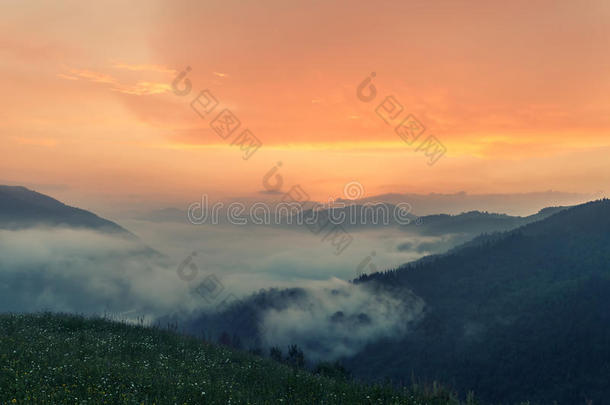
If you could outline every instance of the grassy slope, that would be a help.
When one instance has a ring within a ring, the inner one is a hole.
[[[235,351],[162,330],[114,322],[102,319],[90,319],[69,315],[39,314],[35,315],[0,315],[0,403],[90,403],[182,404],[187,403],[313,403],[456,404],[443,393],[431,394],[394,391],[383,386],[369,386],[322,377],[242,352]]]

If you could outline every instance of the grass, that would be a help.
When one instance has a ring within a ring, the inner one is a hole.
[[[116,322],[100,318],[88,318],[72,315],[43,313],[32,315],[0,314],[0,403],[83,404],[111,403],[116,404],[193,404],[212,403],[235,404],[419,404],[435,405],[460,404],[448,391],[435,387],[427,390],[414,388],[398,391],[385,385],[367,385],[315,375],[305,370],[295,369],[268,359],[233,350],[161,329]]]

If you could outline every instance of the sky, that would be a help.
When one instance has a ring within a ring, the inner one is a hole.
[[[343,197],[346,183],[359,182],[364,197],[384,193],[519,193],[549,190],[583,193],[605,192],[610,175],[610,3],[604,0],[487,2],[483,1],[314,1],[304,2],[270,1],[5,1],[0,2],[0,183],[25,185],[78,206],[92,207],[154,205],[162,207],[196,200],[204,193],[221,198],[264,195],[263,177],[278,165],[283,181],[281,193],[299,184],[313,200]],[[216,133],[211,123],[226,110],[241,123],[232,133]],[[395,130],[406,117],[415,117],[420,129],[407,143]],[[250,133],[260,141],[260,148],[244,149],[239,144]],[[190,91],[182,96],[185,80],[173,81],[189,66]],[[203,101],[210,94],[217,102],[213,111],[202,115]]]

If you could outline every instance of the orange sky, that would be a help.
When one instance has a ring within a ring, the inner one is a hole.
[[[604,191],[610,176],[610,4],[606,1],[454,1],[421,2],[409,1],[140,1],[39,1],[3,2],[0,11],[0,156],[0,183],[21,184],[64,191],[66,198],[75,201],[185,201],[206,193],[227,197],[258,194],[263,175],[280,160],[286,188],[299,183],[315,198],[342,197],[344,183],[360,181],[368,195],[389,192],[521,192],[550,189],[580,192]],[[405,108],[397,121],[412,113],[427,129],[412,146],[408,145],[376,113],[375,108],[390,94]],[[210,129],[210,121],[226,107],[242,122],[238,130],[225,141]],[[263,144],[249,160],[243,160],[240,149],[229,144],[247,127]],[[201,119],[188,104],[205,88],[220,102],[208,119]],[[432,166],[417,145],[429,135],[435,135],[447,149],[445,155]],[[367,104],[356,97],[356,87],[373,71],[377,97]],[[171,82],[188,65],[191,94],[181,97],[172,92]]]

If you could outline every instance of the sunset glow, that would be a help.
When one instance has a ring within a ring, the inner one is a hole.
[[[5,184],[27,184],[74,202],[84,199],[114,201],[129,195],[134,202],[154,197],[159,201],[182,203],[206,191],[222,197],[256,195],[262,190],[261,178],[279,161],[287,183],[306,185],[313,198],[340,197],[344,183],[357,179],[369,195],[391,192],[483,193],[552,190],[589,193],[604,191],[610,176],[610,3],[601,0],[584,2],[518,1],[509,4],[482,1],[421,3],[415,2],[315,2],[315,7],[295,2],[272,1],[264,8],[257,2],[210,1],[62,2],[4,2],[0,19],[1,119],[0,180]],[[426,129],[418,142],[433,134],[447,150],[433,166],[418,148],[403,141],[394,130],[397,123],[411,113]],[[225,107],[242,122],[232,138],[222,139],[210,128],[210,121]],[[220,102],[209,119],[202,119],[189,104],[205,88]],[[239,131],[248,128],[263,144],[248,160],[233,142]],[[393,96],[404,108],[397,122],[385,123],[376,110],[387,96]],[[173,92],[172,82],[188,65],[191,93],[182,97]],[[356,96],[357,88],[372,73],[377,97],[365,103]]]

